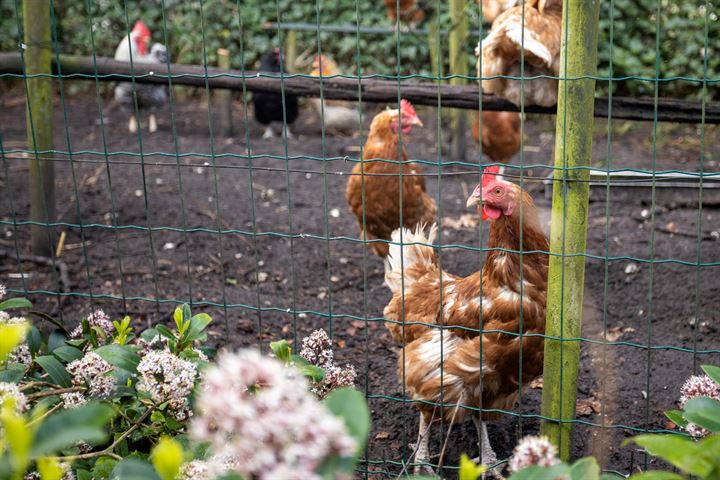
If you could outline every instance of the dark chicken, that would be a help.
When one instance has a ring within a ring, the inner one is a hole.
[[[299,113],[297,96],[285,92],[283,106],[283,95],[279,93],[253,92],[252,101],[254,108],[254,116],[257,122],[266,127],[262,138],[272,138],[274,134],[272,127],[272,122],[286,123],[287,127],[287,138],[291,138],[292,134],[290,130],[290,125],[294,123],[297,118]],[[280,76],[281,72],[280,53],[280,48],[273,48],[261,56],[261,63],[259,71],[265,73],[270,73],[276,76]]]

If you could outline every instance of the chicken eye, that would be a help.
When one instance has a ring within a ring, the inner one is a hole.
[[[501,195],[502,191],[500,188],[496,188],[494,191],[494,194],[498,196]]]

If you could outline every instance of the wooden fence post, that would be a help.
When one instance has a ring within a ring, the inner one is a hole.
[[[578,168],[591,165],[595,79],[571,79],[596,75],[599,10],[601,0],[564,0],[563,21],[560,76],[556,126],[555,166],[553,191],[547,307],[546,335],[559,340],[545,339],[544,377],[542,397],[542,416],[554,420],[542,420],[541,431],[558,447],[561,458],[568,460],[570,452],[571,421],[575,418],[576,386],[579,364],[580,342],[576,340],[568,341],[563,339],[581,337],[585,260],[589,191],[589,170]]]
[[[468,76],[468,55],[466,50],[468,46],[468,16],[465,11],[467,0],[449,0],[451,26],[449,36],[449,69],[451,75]],[[452,117],[450,130],[452,135],[451,154],[453,160],[465,161],[466,147],[466,111],[453,108],[451,112]],[[467,83],[465,78],[451,78],[450,85],[463,85]]]
[[[220,135],[227,137],[231,137],[233,134],[232,109],[232,94],[231,90],[222,89],[218,89],[215,93],[220,115]],[[219,68],[226,71],[230,69],[230,62],[229,51],[223,48],[217,49],[218,63]]]
[[[49,77],[27,78],[27,136],[28,148],[35,151],[29,161],[30,220],[42,223],[49,223],[55,220],[54,168],[52,153],[40,154],[36,152],[53,150],[53,80]],[[51,74],[52,51],[51,46],[50,3],[44,0],[23,0],[23,22],[25,51],[24,58],[26,75],[41,74]],[[52,228],[39,225],[31,225],[31,248],[34,255],[51,256],[53,252]]]

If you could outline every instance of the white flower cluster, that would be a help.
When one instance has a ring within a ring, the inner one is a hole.
[[[61,480],[75,480],[76,478],[73,472],[70,464],[66,462],[60,462],[59,465],[62,471],[62,475]],[[24,475],[23,480],[41,480],[41,477],[38,471],[34,471]]]
[[[0,382],[0,406],[4,406],[7,401],[11,401],[14,407],[15,412],[19,414],[25,412],[28,408],[27,397],[22,393],[17,385],[12,383]]]
[[[20,342],[10,353],[7,358],[7,361],[11,363],[18,363],[23,364],[27,369],[31,366],[33,362],[29,347],[26,342]],[[0,311],[0,325],[20,325],[28,323],[26,319],[21,317],[10,317],[8,313],[4,311]]]
[[[332,348],[332,343],[326,332],[322,328],[314,331],[311,335],[303,339],[300,355],[313,365],[323,368],[333,365],[334,355]]]
[[[4,284],[0,284],[0,299],[1,299],[6,295],[7,291],[7,289],[5,285]]]
[[[186,420],[191,414],[188,408],[187,398],[192,391],[197,373],[195,365],[188,361],[182,359],[166,350],[160,351],[150,351],[144,356],[137,369],[140,379],[137,386],[138,390],[146,392],[150,395],[153,401],[157,403],[169,402],[170,410],[177,412],[177,420]]]
[[[87,317],[87,322],[90,327],[98,327],[105,333],[107,337],[111,337],[115,332],[114,326],[109,316],[102,310],[96,310]],[[83,331],[81,322],[70,334],[71,338],[78,339],[82,337]]]
[[[88,402],[87,398],[80,392],[71,392],[67,393],[63,393],[61,396],[63,403],[63,407],[66,409],[71,409],[78,408],[84,405]]]
[[[720,386],[708,376],[704,375],[699,376],[695,375],[687,379],[681,389],[681,396],[679,400],[680,407],[684,408],[686,404],[690,399],[701,396],[709,397],[714,399],[720,401]],[[708,435],[709,431],[692,423],[688,423],[685,429],[692,437],[702,437]]]
[[[212,478],[210,465],[206,462],[202,460],[193,460],[193,461],[183,464],[180,469],[177,479],[180,480],[209,480]]]
[[[87,352],[82,359],[74,360],[67,365],[66,369],[73,377],[72,381],[75,386],[87,385],[89,395],[93,397],[104,398],[111,396],[116,391],[117,383],[115,378],[112,374],[114,367],[106,361],[95,352]]]
[[[319,397],[324,399],[333,389],[344,387],[353,387],[357,374],[353,366],[348,364],[344,367],[340,367],[334,364],[334,354],[332,348],[332,343],[326,332],[322,328],[314,332],[303,340],[300,355],[312,364],[325,370],[325,378],[320,382],[314,382],[311,387],[311,391]]]
[[[210,443],[215,454],[221,458],[232,459],[231,469],[247,478],[254,478],[258,480],[295,479],[319,480],[316,470],[327,457],[334,455],[348,457],[354,455],[357,445],[353,438],[349,436],[342,420],[334,416],[308,392],[306,381],[296,369],[287,369],[277,360],[263,356],[255,350],[245,350],[237,353],[225,353],[220,356],[216,365],[206,370],[196,406],[198,413],[191,424],[191,436],[197,440]]]
[[[512,472],[518,472],[530,466],[537,465],[544,467],[549,467],[560,463],[555,447],[546,436],[525,436],[518,444],[515,448],[512,457],[509,462],[509,467]]]

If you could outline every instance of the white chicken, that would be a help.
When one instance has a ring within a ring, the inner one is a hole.
[[[137,120],[134,110],[135,98],[137,98],[137,107],[139,111],[149,110],[148,128],[150,133],[156,132],[158,128],[156,114],[156,109],[163,106],[168,100],[169,94],[167,85],[146,84],[126,82],[119,82],[114,91],[114,99],[128,118],[128,131],[136,134],[138,127]],[[153,44],[149,52],[147,51],[151,36],[149,28],[141,21],[137,21],[129,35],[125,36],[117,47],[114,60],[137,63],[151,63],[166,64],[169,60],[166,46],[159,43]]]

